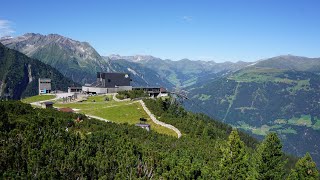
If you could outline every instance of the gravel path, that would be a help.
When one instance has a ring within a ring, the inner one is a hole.
[[[170,129],[176,132],[178,136],[179,139],[182,135],[180,131],[175,127],[169,124],[167,124],[156,119],[156,118],[150,111],[146,106],[144,102],[141,100],[139,100],[140,103],[145,111],[149,116],[154,123],[165,127]]]
[[[113,96],[113,100],[117,102],[129,101],[132,99],[129,98],[121,100],[116,97],[116,95],[119,93],[114,93]]]

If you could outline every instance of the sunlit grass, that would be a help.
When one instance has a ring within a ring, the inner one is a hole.
[[[134,124],[139,123],[142,117],[147,119],[146,123],[151,124],[151,130],[164,134],[173,136],[177,137],[177,134],[172,130],[156,124],[152,121],[143,109],[140,103],[136,101],[129,101],[119,102],[113,101],[111,96],[109,97],[109,101],[105,101],[105,96],[90,96],[87,101],[75,103],[58,103],[54,105],[57,107],[68,107],[72,108],[79,109],[79,112],[86,114],[100,117],[111,121],[117,123],[123,123]]]
[[[30,103],[39,101],[43,101],[52,99],[56,97],[55,95],[36,95],[38,96],[34,96],[23,99],[21,101],[25,103]]]

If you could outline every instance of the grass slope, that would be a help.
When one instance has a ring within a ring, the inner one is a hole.
[[[83,102],[72,103],[68,103],[64,104],[60,103],[55,104],[56,107],[68,107],[76,109],[79,109],[79,112],[86,114],[100,117],[111,121],[117,123],[123,123],[134,124],[139,123],[139,118],[143,117],[147,119],[147,123],[151,125],[151,129],[159,133],[177,137],[177,135],[174,131],[156,124],[152,121],[143,109],[140,103],[131,101],[116,102],[109,96],[110,101],[105,101],[106,96],[93,96],[89,97],[87,101]]]
[[[34,96],[26,98],[22,100],[21,101],[25,103],[29,103],[27,104],[39,101],[43,101],[52,99],[56,97],[55,95],[36,95],[38,96]]]

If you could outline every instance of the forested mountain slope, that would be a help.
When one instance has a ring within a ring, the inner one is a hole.
[[[30,58],[23,54],[17,51],[9,49],[0,43],[0,97],[6,95],[10,98],[15,99],[19,99],[22,97],[32,96],[38,94],[38,78],[51,78],[52,82],[52,90],[65,90],[66,92],[68,86],[77,85],[76,83],[65,77],[59,72],[55,69],[50,66],[43,63],[38,60]]]
[[[227,177],[220,175],[227,173],[230,178],[245,177],[280,177],[284,178],[289,173],[289,169],[294,163],[291,158],[287,164],[282,160],[286,159],[281,150],[281,143],[272,135],[263,142],[255,155],[256,141],[244,133],[233,131],[230,135],[231,127],[222,123],[212,120],[205,116],[193,114],[185,111],[180,107],[167,101],[157,100],[145,100],[147,105],[157,117],[161,113],[160,119],[170,121],[181,130],[184,135],[180,139],[147,131],[138,127],[125,124],[108,123],[83,117],[81,122],[74,121],[79,115],[59,112],[54,110],[42,109],[34,109],[29,105],[18,102],[0,102],[0,118],[0,135],[2,142],[0,149],[0,177],[6,179],[10,178],[69,179],[95,179],[99,178],[106,179],[134,179],[138,178],[149,179],[223,179]],[[266,166],[262,172],[259,163],[264,156],[263,152],[268,153],[269,148],[274,148],[271,152],[277,152],[276,156],[268,154],[266,161],[273,161],[272,166]],[[237,173],[229,170],[235,165],[239,165]],[[235,157],[230,159],[230,152]],[[312,169],[313,174],[317,172]]]
[[[186,106],[191,110],[209,113],[210,116],[214,116],[222,121],[247,131],[256,136],[261,138],[270,132],[274,132],[278,133],[284,144],[284,150],[289,153],[300,156],[309,151],[316,161],[320,164],[320,155],[318,139],[320,138],[320,76],[314,73],[280,69],[266,68],[248,67],[230,75],[193,87],[188,95],[195,103],[187,103]]]
[[[107,65],[101,57],[95,50],[95,49],[85,42],[81,42],[70,39],[57,34],[44,35],[32,33],[28,33],[18,37],[12,38],[2,38],[0,41],[2,43],[6,46],[10,48],[14,49],[23,53],[30,57],[38,59],[43,62],[59,70],[64,76],[68,77],[73,80],[80,83],[90,83],[95,80],[95,76],[97,71],[107,71]]]

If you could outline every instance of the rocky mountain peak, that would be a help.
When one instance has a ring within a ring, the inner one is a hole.
[[[112,54],[106,57],[111,60],[119,60],[121,59],[133,62],[141,62],[153,60],[162,60],[159,58],[157,58],[153,56],[149,55],[140,55],[126,56],[122,56],[118,54]]]
[[[86,42],[82,42],[71,39],[58,34],[52,34],[44,35],[36,33],[28,33],[21,36],[16,37],[12,38],[4,38],[0,39],[0,42],[4,45],[8,47],[21,52],[25,54],[30,57],[38,59],[45,63],[50,65],[56,68],[66,76],[78,82],[82,82],[91,81],[90,77],[94,77],[95,71],[103,71],[107,70],[107,65],[100,55],[96,51],[90,44]]]
[[[157,58],[156,58],[150,55],[135,55],[134,57],[134,61],[146,61],[155,59],[159,59]]]
[[[15,47],[19,51],[31,56],[36,53],[41,49],[45,48],[49,46],[54,46],[59,48],[65,52],[65,53],[72,54],[80,60],[82,59],[88,61],[86,60],[96,61],[97,59],[101,59],[100,55],[95,51],[93,47],[91,47],[89,43],[77,41],[57,34],[52,34],[44,35],[37,33],[27,33],[23,35],[13,38],[0,38],[0,42],[7,46],[11,46]]]

